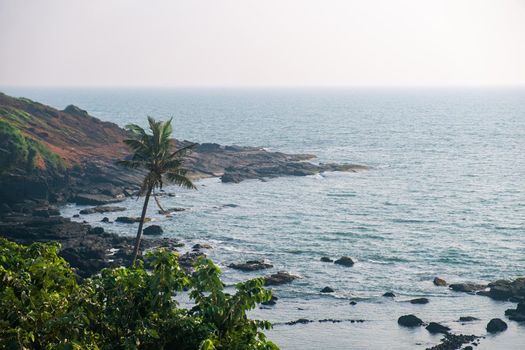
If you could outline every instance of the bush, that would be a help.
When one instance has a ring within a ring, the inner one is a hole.
[[[271,297],[270,291],[265,290],[261,278],[237,284],[235,294],[225,293],[219,270],[210,260],[200,259],[195,265],[195,272],[189,275],[179,267],[177,254],[161,250],[146,255],[147,271],[140,260],[134,268],[105,269],[97,276],[78,282],[67,262],[57,255],[61,246],[56,243],[35,243],[27,248],[0,238],[0,348],[15,349],[213,349],[221,350],[232,349],[278,349],[276,345],[266,339],[262,331],[271,327],[269,322],[248,319],[245,312]],[[180,306],[175,296],[187,289],[193,307],[187,309]]]

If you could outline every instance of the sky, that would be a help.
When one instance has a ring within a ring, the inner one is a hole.
[[[175,87],[180,86],[204,87],[281,86],[521,86],[525,85],[525,0],[237,0],[0,0],[0,85],[7,86]]]

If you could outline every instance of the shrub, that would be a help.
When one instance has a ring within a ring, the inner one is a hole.
[[[104,269],[101,274],[78,283],[74,273],[65,260],[58,256],[60,246],[56,243],[35,243],[27,248],[0,238],[0,348],[15,349],[215,349],[278,349],[276,345],[266,339],[262,331],[271,327],[269,322],[248,319],[246,312],[271,297],[271,293],[263,288],[262,279],[256,279],[237,284],[235,294],[225,293],[219,270],[210,260],[201,259],[196,262],[194,273],[190,275],[180,268],[177,254],[161,250],[146,255],[147,270],[140,261],[132,268]],[[185,289],[193,303],[191,309],[182,308],[175,297]]]

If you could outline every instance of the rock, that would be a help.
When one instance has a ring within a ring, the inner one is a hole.
[[[158,213],[161,214],[168,215],[166,214],[171,214],[177,212],[181,212],[187,210],[184,208],[180,208],[174,207],[176,208],[169,208],[165,210],[159,210]]]
[[[462,316],[459,318],[459,322],[470,322],[475,321],[480,319],[475,317],[469,316]]]
[[[163,229],[158,225],[151,225],[143,229],[143,234],[146,235],[160,235],[163,233]]]
[[[288,325],[305,324],[307,324],[313,322],[315,322],[314,321],[302,318],[295,321],[291,321],[284,324]]]
[[[387,292],[385,293],[381,296],[386,297],[393,298],[397,296],[392,292]]]
[[[415,298],[417,299],[413,299],[409,301],[412,304],[425,304],[429,303],[429,300],[426,298]]]
[[[75,214],[71,217],[75,218],[79,218],[81,216],[79,214]]]
[[[355,301],[350,301],[350,305],[354,306],[355,305],[358,303]]]
[[[460,349],[463,344],[471,343],[481,337],[474,335],[453,334],[451,333],[446,333],[444,337],[441,339],[441,343],[433,347],[426,349],[429,350],[453,350]],[[472,350],[472,346],[467,346],[462,349],[464,350],[468,350],[468,349]]]
[[[106,195],[100,194],[93,194],[81,193],[76,195],[73,199],[74,202],[79,205],[103,205],[107,204],[116,203],[122,201],[122,198],[117,198]]]
[[[116,217],[118,218],[114,221],[121,223],[128,223],[126,224],[136,223],[140,222],[140,217]],[[147,218],[147,216],[144,221],[145,222],[150,222],[151,220],[151,218]]]
[[[442,325],[438,323],[434,322],[430,322],[425,328],[431,333],[433,334],[440,333],[445,334],[449,332],[450,330],[450,328]]]
[[[449,287],[451,289],[458,292],[473,293],[477,291],[485,289],[488,286],[479,284],[471,283],[458,283],[456,284],[450,284]]]
[[[398,322],[399,325],[406,327],[415,327],[423,325],[423,321],[416,316],[412,314],[408,315],[406,315],[399,317]]]
[[[507,325],[504,321],[498,318],[495,318],[490,320],[486,327],[488,333],[497,333],[502,332],[506,330],[508,326]]]
[[[97,213],[117,212],[124,211],[127,209],[123,207],[113,206],[96,206],[98,207],[88,208],[79,211],[80,214],[85,215]]]
[[[102,222],[107,223],[111,222],[110,221],[108,217],[104,217],[101,221]]]
[[[503,300],[520,301],[525,300],[525,278],[517,278],[515,281],[499,280],[488,284],[489,290],[485,291],[478,292],[477,294],[487,296],[493,299],[498,300]]]
[[[270,299],[270,300],[260,303],[263,305],[272,306],[276,304],[276,302],[279,298],[273,295],[272,295]]]
[[[228,267],[238,270],[245,271],[255,271],[264,269],[273,268],[273,265],[263,261],[264,260],[252,260],[244,263],[231,263]]]
[[[90,233],[99,235],[104,234],[104,229],[101,227],[95,227],[90,230]]]
[[[324,293],[331,293],[335,292],[333,288],[332,290],[332,288],[327,286],[328,287],[325,287],[319,292]]]
[[[290,273],[284,271],[280,271],[275,274],[273,274],[264,278],[266,287],[267,286],[274,285],[279,285],[292,282],[294,280],[300,278],[299,276],[290,274]]]
[[[323,262],[330,262],[330,263],[334,261],[330,258],[328,257],[321,257],[320,261]]]
[[[507,315],[509,319],[518,322],[525,322],[525,301],[524,303],[523,301],[518,304],[516,309],[508,309],[505,311],[505,315]]]
[[[435,277],[433,281],[434,285],[439,286],[447,286],[447,282],[443,279],[439,277]]]
[[[334,262],[336,264],[337,264],[350,267],[354,265],[355,263],[353,259],[347,256],[343,256]]]
[[[212,249],[214,248],[210,245],[206,243],[201,243],[203,244],[197,243],[199,244],[196,244],[191,248],[195,250],[206,249]]]

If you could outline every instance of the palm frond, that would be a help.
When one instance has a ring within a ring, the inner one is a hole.
[[[140,161],[132,160],[121,160],[116,162],[117,165],[122,166],[127,168],[136,169],[143,167],[144,167],[144,162]]]
[[[190,189],[197,189],[196,187],[190,179],[183,174],[179,172],[167,172],[166,174],[166,178],[171,182],[181,187],[182,187]]]
[[[182,157],[186,155],[191,151],[197,146],[198,146],[198,143],[193,143],[189,145],[181,148],[173,152],[170,156],[170,158],[178,157]]]

